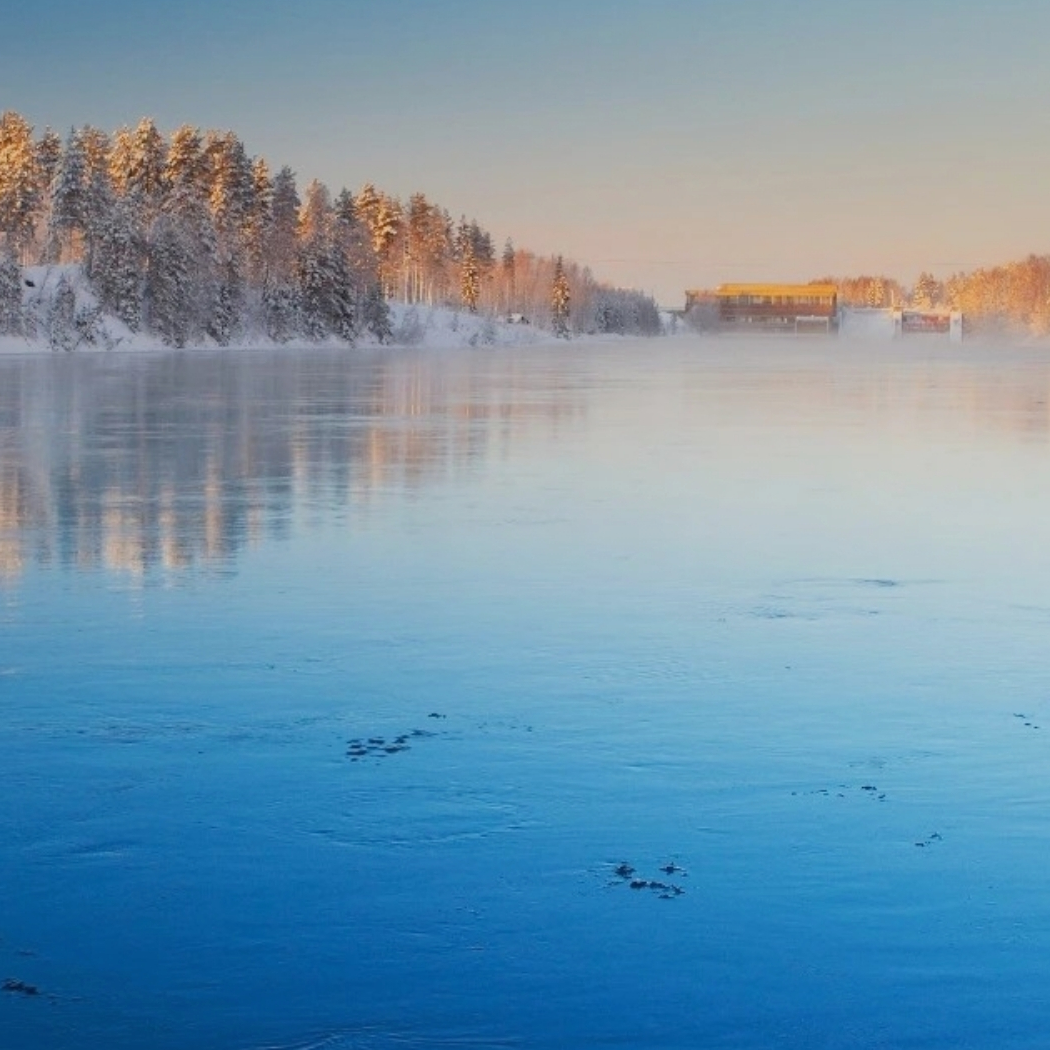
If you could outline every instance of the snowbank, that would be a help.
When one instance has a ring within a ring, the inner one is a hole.
[[[404,347],[449,348],[472,346],[519,346],[555,341],[553,333],[526,323],[511,323],[503,320],[444,307],[390,303],[393,338],[391,345]]]
[[[25,268],[24,273],[23,308],[27,319],[25,335],[0,335],[0,354],[48,353],[66,350],[74,352],[123,351],[154,351],[171,349],[156,336],[130,330],[119,319],[102,312],[79,264]],[[531,345],[556,341],[552,333],[524,322],[517,323],[446,307],[389,303],[392,339],[387,345],[394,347],[442,348]],[[256,349],[302,345],[346,348],[348,344],[334,339],[319,343],[277,343],[263,334],[246,334],[222,349]],[[60,329],[56,303],[65,294],[58,291],[63,283],[74,293],[72,324],[63,322]],[[378,346],[378,341],[369,333],[362,333],[354,345],[361,347]],[[205,342],[184,349],[220,349],[217,343]]]

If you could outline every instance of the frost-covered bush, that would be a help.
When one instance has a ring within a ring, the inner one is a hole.
[[[293,339],[299,332],[299,301],[297,292],[293,287],[281,284],[266,289],[263,296],[263,306],[264,326],[267,336],[277,343],[284,343]]]
[[[21,269],[11,254],[0,255],[0,334],[11,335],[23,335],[25,329],[22,302],[22,293],[23,281]]]
[[[720,324],[719,309],[717,303],[705,302],[703,303],[696,303],[689,307],[685,315],[685,323],[693,330],[700,333],[717,331]]]
[[[52,350],[72,351],[77,346],[79,339],[76,327],[77,308],[75,291],[64,273],[59,279],[47,310],[46,328],[48,341]]]
[[[593,330],[605,334],[638,335],[653,336],[663,333],[659,313],[654,299],[639,292],[621,289],[604,288],[594,297],[593,314]]]
[[[495,345],[497,337],[497,332],[494,320],[491,316],[486,316],[483,320],[481,326],[470,336],[469,343],[472,346],[491,346]]]
[[[405,346],[416,346],[423,341],[425,334],[425,327],[421,319],[417,308],[413,305],[403,315],[401,321],[392,332],[392,341],[398,345]]]
[[[102,345],[108,350],[112,349],[116,343],[109,333],[105,325],[105,317],[103,309],[98,304],[91,306],[84,306],[77,311],[74,322],[74,326],[77,336],[77,344]]]
[[[390,343],[393,337],[389,307],[381,289],[378,284],[372,284],[366,292],[361,307],[361,317],[363,325],[380,343]]]

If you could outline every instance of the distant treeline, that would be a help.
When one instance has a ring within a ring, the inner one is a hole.
[[[809,283],[831,283],[837,286],[840,304],[848,306],[876,308],[886,308],[897,307],[907,301],[907,294],[901,284],[893,278],[882,275],[875,276],[863,275],[858,277],[842,277],[826,276]]]
[[[208,339],[222,345],[260,333],[278,342],[336,337],[350,342],[365,331],[381,341],[391,338],[387,300],[450,306],[497,316],[512,315],[563,332],[660,333],[656,303],[647,295],[602,284],[583,266],[516,248],[509,239],[500,251],[475,219],[454,221],[447,211],[418,192],[404,202],[367,183],[354,195],[344,188],[334,195],[316,179],[301,191],[289,166],[274,172],[264,158],[251,156],[234,132],[205,131],[185,124],[165,137],[149,117],[111,135],[90,125],[72,129],[63,142],[50,128],[38,136],[21,115],[9,111],[0,116],[0,332],[23,334],[20,266],[80,263],[102,311],[121,320],[132,332],[151,332],[175,347]],[[75,304],[67,287],[59,289],[59,307],[74,319]]]
[[[1038,335],[1050,335],[1050,255],[1032,255],[1022,260],[994,267],[956,273],[940,282],[929,272],[921,273],[913,287],[906,291],[900,283],[889,277],[821,278],[837,284],[841,303],[852,306],[938,308],[962,311],[971,329]]]

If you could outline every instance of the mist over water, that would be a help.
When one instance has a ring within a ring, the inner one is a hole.
[[[563,1046],[745,1047],[1034,1046],[1044,1037],[1050,936],[1045,870],[1050,794],[1050,557],[1044,536],[1050,505],[1050,352],[941,342],[683,338],[507,351],[431,353],[279,352],[0,359],[0,749],[0,981],[0,1045],[52,1048]]]

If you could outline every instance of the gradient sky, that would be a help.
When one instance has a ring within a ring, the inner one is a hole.
[[[238,131],[250,152],[295,169],[302,185],[317,176],[335,189],[370,181],[402,197],[419,189],[454,213],[474,215],[496,237],[545,253],[559,252],[592,266],[597,276],[651,291],[666,305],[680,305],[684,289],[729,280],[804,279],[829,273],[885,272],[910,283],[923,267],[940,275],[1049,250],[1050,224],[1050,3],[1045,0],[887,0],[865,5],[848,0],[537,0],[515,4],[484,0],[284,0],[191,0],[161,5],[135,0],[53,0],[47,5],[6,3],[0,46],[0,108],[17,110],[39,129],[89,123],[111,130],[150,114],[166,132],[183,122]]]

